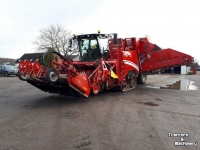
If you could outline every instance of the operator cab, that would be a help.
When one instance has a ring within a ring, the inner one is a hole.
[[[101,58],[101,53],[99,47],[98,41],[97,41],[96,37],[91,35],[90,37],[79,37],[78,40],[80,55],[81,61],[95,61],[97,59]]]
[[[76,36],[72,39],[73,41],[73,46],[76,43],[78,51],[79,51],[79,60],[83,62],[92,62],[103,57],[105,53],[109,50],[108,41],[112,36],[108,34],[88,34],[84,35],[80,35]]]

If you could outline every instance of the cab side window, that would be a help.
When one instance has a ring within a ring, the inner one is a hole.
[[[92,60],[94,61],[99,58],[101,57],[100,51],[98,45],[97,41],[98,40],[94,39],[90,41],[90,49],[91,47],[90,51],[92,56]]]

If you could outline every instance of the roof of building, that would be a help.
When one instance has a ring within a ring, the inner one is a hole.
[[[0,58],[0,64],[6,64],[15,65],[15,63],[16,59],[6,58]]]

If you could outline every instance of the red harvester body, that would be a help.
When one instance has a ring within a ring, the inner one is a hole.
[[[189,55],[177,51],[172,49],[161,49],[156,45],[149,42],[147,38],[142,38],[138,39],[134,38],[117,39],[117,34],[88,34],[76,36],[71,39],[71,47],[74,51],[78,50],[79,56],[79,61],[73,61],[63,57],[60,53],[53,51],[44,53],[40,61],[36,61],[32,64],[29,60],[22,60],[19,65],[19,78],[46,92],[63,94],[64,95],[83,95],[87,97],[92,93],[97,94],[102,91],[111,89],[115,87],[123,91],[134,89],[138,83],[144,84],[147,78],[147,74],[153,71],[166,69],[173,67],[184,65],[191,65],[193,62],[193,58]]]

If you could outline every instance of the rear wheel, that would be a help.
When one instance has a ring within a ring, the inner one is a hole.
[[[135,89],[137,85],[137,78],[135,77],[133,77],[130,82],[130,88]]]
[[[100,89],[100,91],[104,91],[106,88],[106,81],[105,81],[101,84]]]
[[[59,78],[59,74],[58,71],[53,68],[49,68],[47,72],[46,77],[47,82],[52,83],[56,83],[57,82]]]
[[[147,79],[147,74],[139,74],[138,78],[137,79],[137,83],[141,84],[145,84]]]

